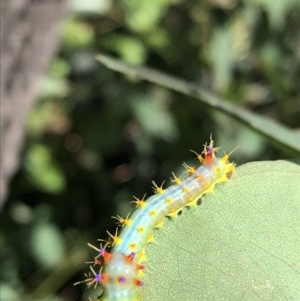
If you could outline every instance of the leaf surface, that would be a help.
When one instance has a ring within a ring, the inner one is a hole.
[[[156,301],[161,300],[186,301],[199,300],[300,300],[300,166],[295,163],[283,161],[249,163],[239,167],[229,182],[216,188],[214,194],[203,197],[202,202],[197,208],[185,209],[178,218],[166,220],[163,228],[155,232],[155,243],[149,244],[146,249],[147,260],[145,274],[144,300]]]

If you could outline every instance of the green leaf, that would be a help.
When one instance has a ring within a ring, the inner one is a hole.
[[[265,7],[267,15],[268,16],[271,27],[274,29],[280,30],[284,26],[284,22],[286,21],[288,14],[293,8],[296,9],[298,4],[300,3],[296,0],[275,1],[269,0],[261,0],[261,5]]]
[[[52,223],[44,222],[38,222],[35,226],[32,232],[31,242],[31,250],[34,255],[36,260],[43,268],[50,269],[56,266],[61,263],[65,255],[65,243],[60,231]]]
[[[134,0],[129,1],[123,0],[121,1],[125,11],[125,21],[128,26],[134,31],[141,32],[147,32],[156,27],[159,21],[164,14],[168,6],[164,1],[160,0],[150,0],[146,1]]]
[[[122,34],[111,34],[111,35],[102,41],[103,45],[109,49],[110,49],[120,54],[120,55],[124,60],[125,61],[134,64],[141,64],[145,61],[147,53],[146,49],[141,40],[134,37]]]
[[[232,78],[232,62],[233,64],[232,56],[231,44],[229,32],[227,27],[216,28],[211,42],[211,52],[210,50],[214,77],[214,85],[217,90],[223,90],[227,88],[231,82]]]
[[[65,22],[63,27],[62,30],[62,44],[65,49],[72,50],[78,50],[78,48],[86,48],[90,47],[93,41],[94,37],[94,33],[93,28],[86,23],[80,22],[74,19],[70,19]]]
[[[178,130],[176,126],[176,123],[172,115],[168,109],[168,106],[160,102],[153,100],[145,95],[136,95],[132,100],[132,109],[137,119],[140,123],[143,129],[147,134],[164,139],[167,141],[174,141],[178,136]]]
[[[145,271],[145,300],[191,300],[300,300],[300,187],[299,183],[300,175],[300,166],[294,163],[283,161],[249,163],[239,167],[229,182],[217,187],[214,194],[203,197],[201,205],[196,208],[184,210],[181,216],[173,220],[167,220],[163,228],[155,232],[156,243],[146,246],[147,261]]]
[[[10,284],[5,282],[1,282],[0,284],[1,300],[4,301],[13,301],[20,300],[21,296],[21,295],[18,289],[17,289]]]
[[[53,161],[52,155],[49,149],[45,146],[41,144],[35,144],[30,147],[27,152],[25,159],[25,169],[30,180],[36,187],[38,187],[44,191],[51,193],[60,193],[64,189],[66,184],[64,175],[57,164]]]

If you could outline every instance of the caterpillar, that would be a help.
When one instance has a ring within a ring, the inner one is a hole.
[[[108,232],[109,240],[103,244],[102,243],[98,249],[95,245],[87,244],[98,253],[90,266],[90,276],[83,281],[78,282],[73,285],[84,282],[90,287],[101,284],[104,290],[103,296],[97,299],[103,301],[138,301],[142,299],[143,273],[145,268],[144,263],[146,260],[145,248],[147,244],[154,241],[154,229],[161,228],[165,217],[174,217],[181,212],[183,207],[196,207],[198,202],[203,195],[212,192],[217,183],[227,182],[235,168],[234,163],[228,161],[230,154],[225,154],[219,158],[215,154],[220,149],[214,146],[214,142],[211,137],[209,144],[205,144],[201,154],[194,152],[200,165],[196,168],[183,163],[185,170],[183,177],[177,177],[173,172],[172,185],[165,189],[162,185],[158,185],[152,181],[155,194],[147,199],[134,197],[134,202],[136,209],[132,214],[124,218],[118,216],[114,217],[120,226],[121,230],[120,236],[118,233],[118,227],[114,235]],[[98,264],[100,267],[97,273],[93,267]]]

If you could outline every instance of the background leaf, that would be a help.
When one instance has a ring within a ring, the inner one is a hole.
[[[27,155],[25,162],[25,166],[29,177],[33,183],[34,183],[41,189],[55,193],[60,191],[64,188],[65,184],[65,180],[63,174],[57,165],[53,162],[50,150],[46,147],[40,144],[32,146]]]
[[[167,220],[163,229],[155,233],[156,242],[145,249],[148,259],[145,271],[145,283],[149,285],[144,288],[145,300],[284,300],[300,300],[300,224],[299,220],[300,212],[300,188],[299,184],[300,168],[297,164],[285,161],[247,163],[238,168],[232,179],[228,184],[219,186],[215,190],[215,194],[204,197],[201,205],[196,209],[184,210],[182,215],[174,220]]]
[[[60,231],[53,224],[44,222],[38,222],[35,226],[32,232],[31,243],[31,250],[35,255],[35,257],[40,264],[45,268],[50,269],[58,265],[64,259],[65,253],[65,247],[63,238]]]

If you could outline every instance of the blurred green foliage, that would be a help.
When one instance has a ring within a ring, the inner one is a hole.
[[[46,192],[54,193],[61,192],[65,187],[64,175],[61,171],[58,166],[56,166],[51,157],[50,150],[46,147],[42,145],[31,145],[27,152],[25,159],[24,168],[26,172],[31,183],[42,190]]]
[[[111,53],[130,63],[150,66],[195,82],[241,106],[296,129],[300,127],[299,80],[299,6],[297,0],[281,1],[262,0],[251,1],[225,0],[181,1],[177,0],[119,1],[78,1],[72,0],[70,18],[63,25],[60,51],[52,63],[41,87],[40,100],[29,116],[24,148],[21,154],[21,165],[11,184],[10,193],[1,217],[1,301],[26,300],[80,300],[84,287],[73,287],[72,283],[84,278],[83,274],[86,270],[82,262],[92,256],[87,247],[81,256],[77,251],[89,241],[95,242],[97,238],[106,238],[106,230],[115,230],[110,215],[128,214],[132,194],[140,196],[152,194],[150,184],[153,179],[160,184],[185,160],[191,158],[188,149],[200,150],[211,134],[224,151],[230,151],[239,144],[239,150],[232,155],[238,164],[252,160],[267,160],[285,157],[285,153],[273,148],[260,136],[226,116],[208,109],[192,99],[165,89],[115,73],[98,64],[93,57],[98,52]]]

